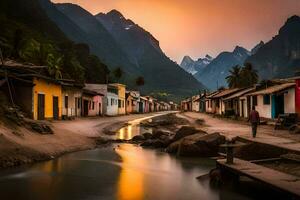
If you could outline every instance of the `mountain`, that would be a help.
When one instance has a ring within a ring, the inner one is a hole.
[[[204,58],[200,58],[196,61],[195,61],[190,57],[185,55],[180,65],[185,71],[193,75],[197,73],[197,72],[201,73],[201,71],[214,59],[211,56],[207,55]]]
[[[121,67],[123,71],[127,73],[127,74],[136,73],[136,66],[130,62],[125,53],[121,49],[114,39],[110,34],[103,26],[103,25],[96,20],[93,15],[88,12],[77,5],[68,3],[64,4],[54,4],[47,0],[40,0],[41,5],[44,10],[49,17],[69,38],[75,42],[80,43],[84,43],[88,44],[92,53],[98,56],[102,62],[109,66],[111,70],[112,70],[118,67]]]
[[[252,48],[250,52],[251,52],[251,55],[255,55],[253,54],[257,53],[257,52],[265,43],[263,41],[259,41],[261,42],[259,43],[253,48]]]
[[[246,61],[252,63],[254,67],[258,72],[261,80],[262,79],[281,78],[295,75],[295,72],[300,70],[300,16],[291,16],[286,22],[280,29],[277,35],[275,36],[268,42],[259,48],[256,53],[247,58]]]
[[[246,59],[250,55],[249,51],[242,47],[236,46],[233,52],[223,52],[221,53],[214,59],[201,71],[196,73],[194,76],[206,86],[211,89],[217,89],[217,87],[223,86],[227,86],[226,80],[224,79],[228,76],[228,72],[233,66],[238,65],[242,65]]]
[[[105,26],[106,30],[109,31],[114,38],[121,47],[123,51],[127,54],[130,61],[137,65],[145,80],[146,85],[141,88],[144,91],[158,94],[159,93],[166,93],[179,96],[186,96],[190,95],[194,92],[196,92],[200,89],[204,89],[204,86],[195,79],[192,75],[187,73],[178,65],[167,57],[160,47],[159,42],[153,35],[129,19],[126,19],[118,10],[113,10],[105,14],[101,13],[95,16],[98,21]]]

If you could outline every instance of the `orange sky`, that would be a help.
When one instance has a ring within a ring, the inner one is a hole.
[[[278,31],[288,17],[295,14],[300,15],[300,0],[51,0],[54,2],[69,2],[78,4],[92,13],[107,12],[113,9],[117,9],[127,18],[129,18],[153,34],[160,42],[161,47],[166,53],[170,57],[179,63],[184,55],[189,55],[195,59],[208,54],[215,56],[222,51],[232,51],[236,45],[240,45],[246,48],[250,49],[261,40],[266,41],[270,40]]]

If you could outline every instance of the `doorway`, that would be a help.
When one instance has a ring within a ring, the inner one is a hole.
[[[44,120],[45,118],[45,95],[43,94],[38,94],[38,120]]]
[[[53,118],[54,120],[58,120],[59,118],[59,108],[58,97],[57,96],[53,96]]]
[[[83,103],[83,116],[88,116],[89,106],[89,101],[88,100],[84,100]]]
[[[279,114],[284,114],[284,94],[281,94],[277,95],[273,95],[272,98],[272,118],[277,118]]]

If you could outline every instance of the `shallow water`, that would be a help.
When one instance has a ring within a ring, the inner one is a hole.
[[[210,159],[202,158],[178,158],[158,150],[148,149],[144,149],[138,146],[131,144],[121,144],[115,146],[73,153],[65,155],[57,159],[28,166],[2,171],[0,173],[0,199],[9,200],[16,200],[20,199],[25,200],[79,200],[83,199],[91,200],[95,199],[100,200],[197,200],[216,200],[220,199],[229,200],[260,199],[287,199],[281,197],[273,191],[249,180],[242,181],[237,185],[226,184],[220,188],[212,188],[209,183],[209,180],[200,181],[195,178],[201,175],[206,174],[215,167],[215,161]],[[139,126],[140,120],[130,122],[128,126],[121,129],[116,136],[116,138],[123,139],[130,139],[135,135],[146,132],[152,131]]]

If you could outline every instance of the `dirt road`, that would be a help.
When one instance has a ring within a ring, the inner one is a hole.
[[[277,146],[295,151],[300,152],[300,135],[291,135],[288,131],[284,130],[274,130],[274,127],[269,125],[262,125],[258,127],[257,137],[252,139],[251,134],[251,128],[248,123],[226,119],[215,118],[211,115],[206,114],[202,113],[188,112],[176,114],[187,119],[192,123],[196,124],[195,119],[201,119],[205,120],[205,126],[201,126],[201,128],[210,133],[215,132],[219,132],[226,136],[230,138],[238,136],[248,140]]]

